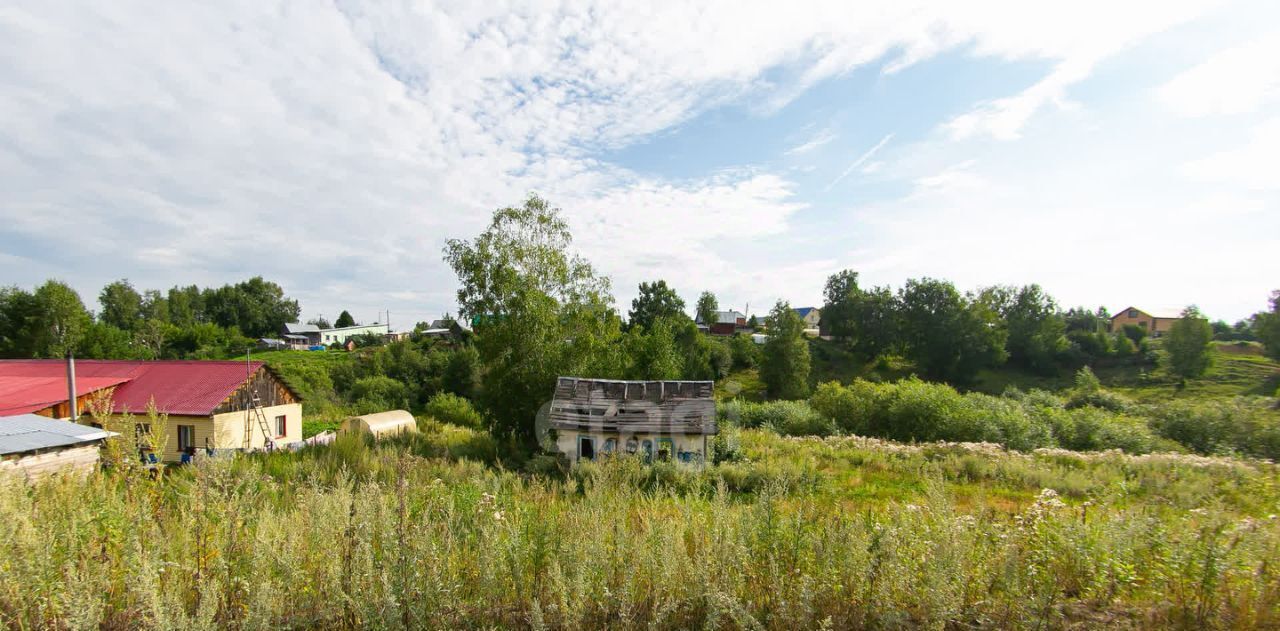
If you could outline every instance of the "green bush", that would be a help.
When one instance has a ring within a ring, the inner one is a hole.
[[[361,414],[373,413],[395,409],[405,409],[409,407],[409,395],[405,384],[395,379],[384,376],[370,376],[355,380],[351,387],[350,397],[357,410]]]
[[[1151,427],[1160,436],[1177,442],[1198,453],[1205,454],[1227,454],[1236,453],[1272,459],[1280,459],[1280,421],[1273,412],[1266,409],[1266,401],[1260,398],[1252,399],[1239,398],[1233,401],[1191,403],[1178,401],[1146,407],[1145,412],[1151,419]]]
[[[425,407],[425,414],[439,421],[462,427],[474,429],[482,429],[485,424],[483,416],[475,409],[469,400],[449,392],[441,392],[431,397]]]

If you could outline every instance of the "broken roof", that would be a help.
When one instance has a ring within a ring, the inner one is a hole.
[[[31,452],[57,447],[70,446],[98,441],[109,437],[113,434],[104,430],[68,421],[51,419],[31,414],[25,414],[0,419],[0,455]]]

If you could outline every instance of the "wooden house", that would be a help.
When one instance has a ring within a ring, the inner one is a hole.
[[[708,438],[718,433],[712,381],[631,381],[559,377],[549,415],[551,428],[555,430],[557,448],[573,461],[588,460],[615,453],[640,455],[648,460],[665,460],[702,464],[709,456]]]
[[[1125,325],[1133,324],[1146,330],[1151,337],[1161,337],[1169,332],[1172,327],[1181,317],[1180,311],[1175,309],[1166,309],[1147,311],[1133,307],[1128,307],[1116,313],[1109,322],[1109,330],[1113,332],[1122,331]]]
[[[262,362],[220,361],[139,361],[81,360],[76,362],[76,390],[80,414],[87,414],[92,403],[107,405],[113,415],[132,414],[143,431],[150,431],[145,417],[148,403],[154,401],[157,410],[168,415],[169,438],[166,453],[156,455],[164,461],[183,461],[199,450],[259,450],[292,444],[302,440],[302,410],[300,397]],[[29,413],[51,418],[67,418],[70,413],[63,360],[0,360],[0,417]]]
[[[0,475],[16,473],[32,481],[52,474],[85,473],[96,469],[100,460],[100,443],[113,434],[98,428],[32,414],[24,414],[0,418]]]

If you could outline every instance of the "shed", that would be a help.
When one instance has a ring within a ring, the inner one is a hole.
[[[12,471],[22,474],[28,479],[37,479],[54,473],[67,472],[90,472],[96,468],[100,458],[99,449],[101,442],[114,434],[101,429],[62,420],[57,420],[31,414],[0,418],[0,473]]]
[[[347,433],[370,433],[376,438],[382,438],[407,433],[416,433],[418,430],[416,421],[410,413],[404,410],[394,410],[348,418],[342,425],[342,432]]]

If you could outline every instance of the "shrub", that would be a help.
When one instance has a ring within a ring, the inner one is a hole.
[[[462,427],[474,429],[480,429],[484,427],[484,419],[469,400],[449,392],[441,392],[431,397],[428,401],[424,410],[427,415],[439,421]]]
[[[732,360],[734,367],[742,369],[747,369],[754,368],[759,365],[761,352],[759,347],[749,335],[738,334],[731,337],[729,343]]]
[[[835,382],[828,382],[819,385],[809,402],[815,410],[833,420],[838,428],[843,432],[863,435],[867,434],[875,417],[883,413],[886,400],[884,394],[888,389],[882,386],[862,380],[856,380],[846,388]]]
[[[394,409],[403,409],[409,407],[409,398],[406,386],[400,381],[384,376],[371,376],[358,379],[351,386],[350,397],[358,412],[362,414],[374,413]]]

